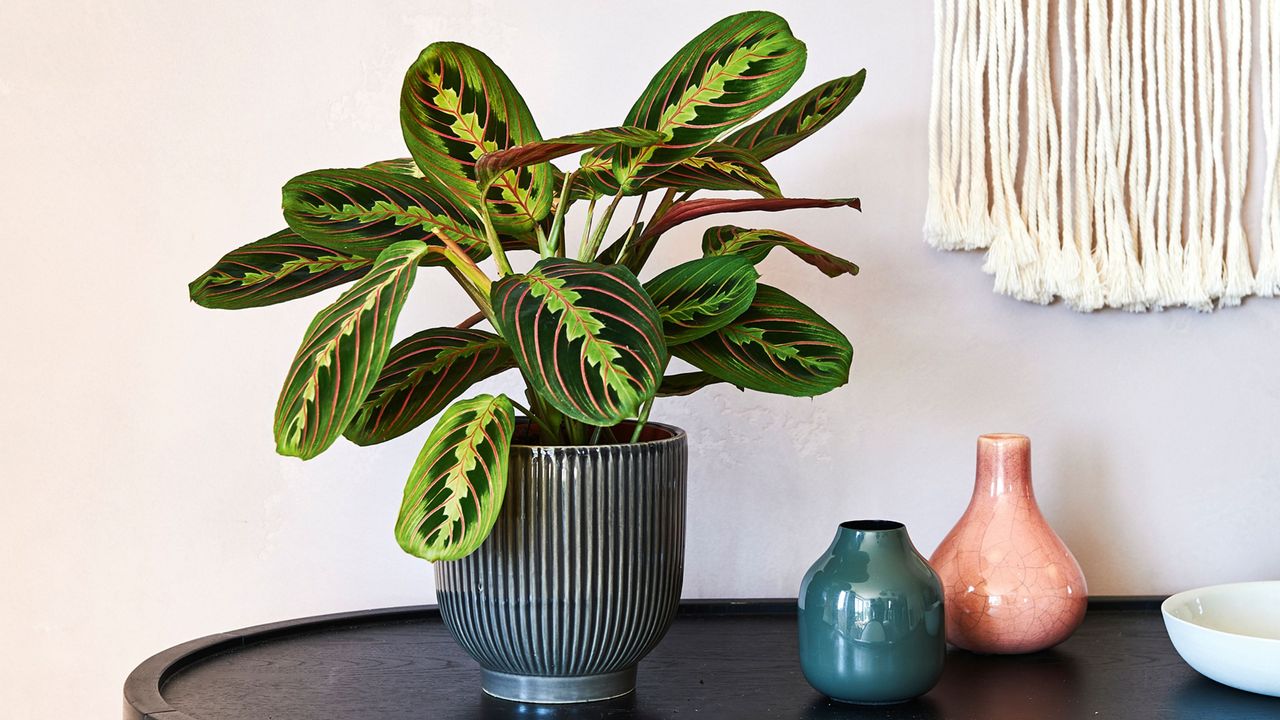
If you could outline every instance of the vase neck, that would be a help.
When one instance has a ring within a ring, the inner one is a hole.
[[[974,490],[974,499],[1004,496],[1018,496],[1034,498],[1031,473],[1030,440],[1027,436],[1011,434],[992,434],[979,436],[977,450],[977,466]]]
[[[905,553],[916,551],[903,524],[898,522],[879,520],[860,520],[841,523],[837,531],[832,548],[837,551],[870,551],[875,550],[894,553],[900,552]]]

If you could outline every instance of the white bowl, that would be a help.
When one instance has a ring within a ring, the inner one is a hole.
[[[1218,682],[1243,690],[1280,697],[1280,580],[1218,585],[1181,592],[1166,599],[1161,607],[1166,628],[1172,642],[1181,657],[1198,672]]]

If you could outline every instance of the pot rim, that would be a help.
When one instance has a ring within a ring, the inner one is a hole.
[[[549,445],[514,442],[510,446],[513,450],[517,448],[535,451],[549,451],[558,452],[625,448],[656,447],[668,444],[677,444],[684,443],[687,439],[687,433],[680,427],[659,422],[647,421],[645,427],[656,427],[669,433],[668,437],[631,443],[604,443],[592,445]],[[633,427],[636,421],[629,420],[619,423],[616,427]],[[521,416],[516,419],[517,423],[528,423],[532,421],[528,418]]]

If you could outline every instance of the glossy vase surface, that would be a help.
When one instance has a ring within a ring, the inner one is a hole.
[[[444,623],[463,648],[480,664],[484,692],[504,699],[537,703],[587,702],[625,695],[635,688],[638,662],[658,644],[674,620],[680,598],[683,574],[687,457],[686,433],[676,428],[649,422],[639,443],[580,446],[513,445],[510,452],[508,484],[501,512],[490,535],[477,551],[461,559],[434,564],[438,603]]]
[[[922,695],[934,686],[942,673],[945,651],[943,594],[939,578],[917,551],[901,523],[879,520],[842,522],[830,546],[805,575],[798,598],[799,650],[803,673],[810,684],[832,699],[851,703],[880,704],[900,702]]]
[[[1030,442],[1026,436],[1013,434],[982,435],[978,441],[976,478],[972,499],[965,513],[932,555],[931,562],[943,580],[946,595],[948,641],[962,648],[981,653],[1027,653],[1049,648],[1065,640],[1082,623],[1088,602],[1085,578],[1073,555],[1041,514],[1032,488]]]

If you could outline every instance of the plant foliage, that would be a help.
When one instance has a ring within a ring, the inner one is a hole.
[[[459,43],[435,42],[406,71],[399,118],[410,157],[305,173],[284,184],[282,205],[288,229],[231,251],[190,285],[191,299],[208,308],[236,309],[270,305],[353,283],[309,325],[280,393],[274,430],[279,453],[309,459],[344,435],[359,446],[385,442],[438,416],[407,481],[395,536],[405,551],[432,561],[460,558],[480,547],[500,512],[518,409],[543,444],[583,445],[637,438],[656,397],[683,396],[721,382],[756,391],[804,397],[825,393],[847,382],[853,352],[847,337],[808,306],[781,290],[758,282],[761,262],[777,247],[831,277],[857,274],[854,263],[782,231],[719,225],[704,231],[699,258],[673,266],[644,283],[637,279],[664,235],[688,221],[728,213],[859,206],[858,199],[787,198],[765,163],[830,123],[861,92],[864,71],[821,84],[770,114],[757,117],[795,85],[805,67],[806,47],[776,13],[747,11],[716,22],[682,48],[654,75],[619,125],[543,138],[523,97],[505,72],[484,53]],[[396,321],[418,271],[451,275],[478,308],[476,316],[456,326],[422,330],[392,345]],[[528,408],[503,395],[462,398],[474,383],[516,368],[527,386]],[[587,205],[580,241],[565,225],[571,205]],[[638,195],[630,222],[614,222],[621,199]],[[537,253],[517,271],[511,257],[522,250]],[[673,355],[695,367],[693,372],[670,372]],[[582,156],[566,170],[552,163],[573,153]],[[709,192],[747,193],[737,197],[691,195]],[[631,422],[630,436],[614,431],[623,422]],[[478,264],[492,258],[497,275]]]

